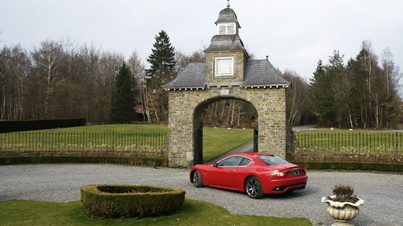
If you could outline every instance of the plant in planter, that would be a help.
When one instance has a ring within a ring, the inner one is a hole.
[[[322,203],[328,203],[327,212],[330,216],[337,221],[331,226],[342,226],[353,225],[348,223],[353,219],[359,214],[359,210],[358,206],[363,205],[365,201],[354,194],[354,187],[347,185],[339,185],[333,186],[333,195],[326,197],[322,197]]]

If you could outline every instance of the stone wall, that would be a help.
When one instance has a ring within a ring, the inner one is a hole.
[[[222,83],[230,83],[241,84],[244,80],[244,69],[245,59],[244,52],[240,51],[236,52],[218,52],[210,53],[206,54],[206,80],[207,84]],[[214,66],[215,58],[217,58],[218,57],[234,57],[235,60],[234,65],[234,76],[226,76],[220,77],[214,76],[214,72],[215,64]]]
[[[206,90],[188,91],[184,90],[178,91],[169,91],[169,112],[168,135],[168,151],[169,165],[172,167],[188,167],[192,165],[195,147],[195,130],[200,126],[201,114],[204,108],[215,101],[226,99],[240,99],[249,102],[255,107],[258,114],[258,128],[259,132],[258,141],[258,148],[259,152],[272,153],[280,156],[286,158],[286,129],[285,88],[271,89],[245,89],[238,87],[213,87]]]

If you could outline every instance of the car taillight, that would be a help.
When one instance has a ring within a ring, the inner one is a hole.
[[[275,171],[272,173],[274,176],[278,176],[281,177],[286,176],[287,172],[285,171],[277,171],[279,170]]]

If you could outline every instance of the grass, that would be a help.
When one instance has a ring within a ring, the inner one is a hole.
[[[65,128],[58,129],[42,130],[40,131],[47,132],[89,132],[110,133],[114,132],[117,133],[164,133],[168,132],[168,129],[166,125],[146,124],[109,124],[107,125],[96,125],[84,126]]]
[[[214,158],[224,153],[242,145],[252,140],[253,138],[253,131],[251,130],[218,129],[212,128],[203,128],[203,161],[205,162]]]
[[[28,151],[33,150],[37,151],[72,150],[86,151],[103,150],[138,150],[147,151],[160,150],[164,143],[164,140],[168,129],[166,125],[135,124],[128,124],[122,125],[96,125],[47,130],[5,133],[0,133],[0,150],[15,150]],[[203,137],[203,160],[207,161],[252,140],[253,134],[252,130],[234,130],[224,129],[204,128]]]
[[[334,154],[397,154],[402,153],[403,147],[403,133],[395,132],[368,131],[364,130],[355,130],[351,131],[347,130],[334,130],[336,131],[328,130],[316,130],[310,131],[295,132],[300,146],[305,152],[312,153],[319,153],[324,152]]]
[[[28,225],[32,226],[61,225],[133,225],[176,225],[180,226],[195,225],[236,225],[240,226],[245,225],[294,225],[305,226],[312,225],[309,220],[301,218],[284,218],[244,215],[235,215],[231,214],[225,209],[219,206],[205,202],[186,199],[183,205],[179,211],[171,215],[149,218],[138,219],[134,218],[126,219],[94,219],[85,210],[81,202],[77,201],[66,203],[45,202],[39,201],[12,200],[0,202],[0,225],[6,226],[9,225]]]

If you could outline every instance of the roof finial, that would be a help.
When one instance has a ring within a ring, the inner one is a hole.
[[[226,0],[228,1],[227,8],[230,8],[230,0]]]

